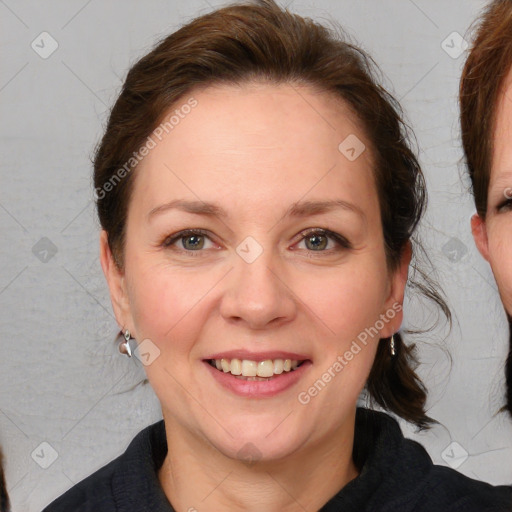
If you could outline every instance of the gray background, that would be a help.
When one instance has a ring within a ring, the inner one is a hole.
[[[72,485],[119,454],[137,431],[159,418],[158,404],[149,386],[136,386],[143,376],[142,365],[119,355],[112,341],[117,331],[98,258],[98,228],[92,200],[90,157],[128,67],[162,37],[186,21],[222,4],[212,0],[108,0],[29,1],[0,0],[0,37],[2,66],[0,70],[1,166],[0,209],[1,240],[0,251],[0,440],[6,455],[7,481],[15,511],[36,511]],[[467,38],[469,24],[486,2],[476,0],[296,0],[287,2],[294,11],[328,22],[331,18],[340,22],[378,62],[389,85],[400,100],[416,133],[431,199],[421,234],[457,319],[447,342],[454,364],[442,350],[444,326],[418,340],[423,363],[419,370],[430,390],[429,413],[443,424],[426,433],[416,434],[405,424],[406,433],[424,444],[436,463],[450,464],[466,475],[496,483],[512,483],[512,422],[496,412],[503,400],[502,368],[506,351],[506,324],[491,272],[474,247],[469,227],[473,206],[463,176],[458,135],[457,86],[464,55],[457,57],[458,41],[454,31]],[[408,323],[424,325],[430,315],[422,305],[410,299],[406,311]],[[59,44],[56,51],[44,60],[30,45],[34,39],[40,53],[52,49],[47,35],[43,46],[40,35],[45,30]]]

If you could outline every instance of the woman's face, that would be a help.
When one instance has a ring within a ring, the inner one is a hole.
[[[249,84],[242,87],[212,86],[192,94],[198,105],[160,140],[139,165],[128,212],[123,273],[116,270],[102,233],[102,265],[107,276],[118,323],[140,341],[150,339],[146,374],[160,401],[167,425],[191,438],[204,441],[229,457],[244,458],[251,449],[265,459],[275,459],[329,440],[352,424],[356,401],[371,368],[379,338],[390,336],[400,327],[402,302],[409,256],[405,256],[399,270],[391,275],[387,270],[378,198],[372,173],[369,143],[346,106],[328,95],[288,85]],[[241,371],[251,374],[255,370],[273,378],[259,380],[233,375]],[[225,359],[225,372],[210,365],[211,359]],[[305,362],[294,371],[287,371],[287,360]]]
[[[473,233],[478,247],[482,254],[490,263],[497,282],[501,298],[508,313],[512,316],[512,143],[512,71],[505,80],[504,91],[498,102],[491,172],[488,194],[488,203],[485,222],[475,215],[472,220]]]

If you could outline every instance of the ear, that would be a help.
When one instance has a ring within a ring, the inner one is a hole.
[[[385,325],[380,334],[381,338],[391,337],[400,328],[403,318],[403,304],[406,286],[408,278],[408,271],[412,256],[412,245],[409,240],[402,251],[399,264],[391,277],[389,295],[385,303],[385,310],[383,314],[388,320]]]
[[[108,243],[108,233],[103,229],[100,235],[100,260],[103,271],[109,287],[111,301],[116,319],[120,329],[128,329],[131,331],[132,322],[124,272],[117,266]]]
[[[487,231],[485,220],[475,213],[471,218],[471,228],[474,240],[477,247],[481,255],[489,262],[489,253]]]

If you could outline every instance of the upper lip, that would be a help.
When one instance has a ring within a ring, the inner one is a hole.
[[[292,352],[276,351],[252,352],[245,350],[232,350],[213,354],[204,359],[214,359],[218,360],[223,359],[234,359],[259,361],[281,359],[286,359],[302,361],[311,359],[305,355]]]

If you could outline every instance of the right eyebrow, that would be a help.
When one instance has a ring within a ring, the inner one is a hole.
[[[189,213],[214,217],[227,218],[228,216],[227,212],[219,206],[212,203],[208,203],[203,201],[193,201],[177,199],[158,206],[152,209],[147,216],[149,220],[156,215],[160,214],[173,209],[178,209]]]

